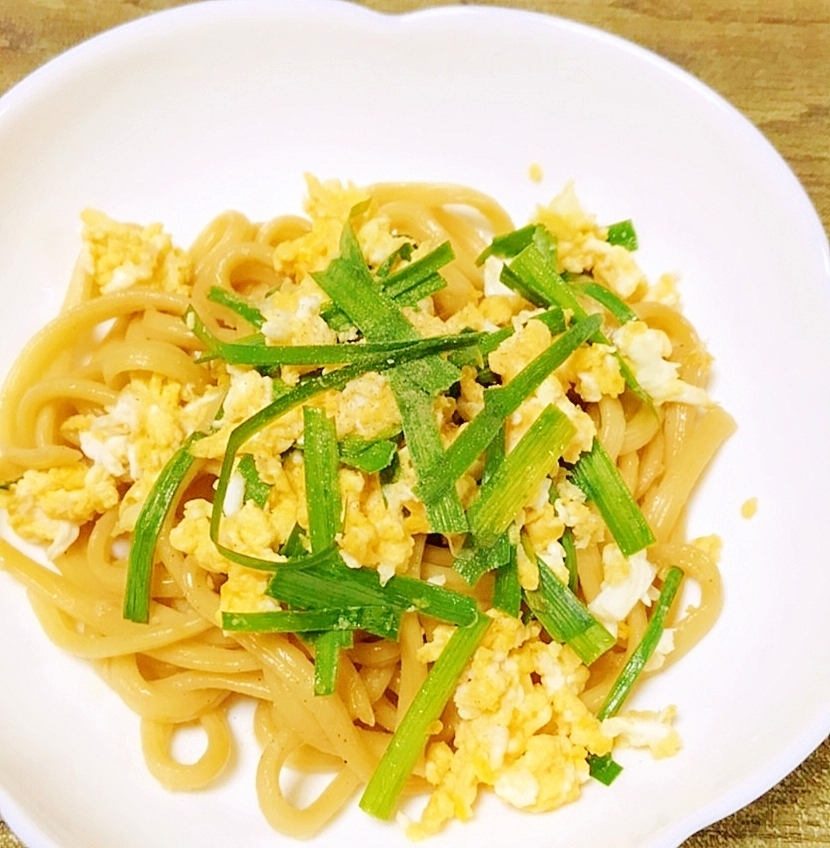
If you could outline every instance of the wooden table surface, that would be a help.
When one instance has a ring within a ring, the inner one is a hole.
[[[830,232],[830,0],[502,0],[497,4],[487,4],[500,5],[542,11],[578,20],[615,33],[651,49],[686,69],[723,95],[761,129],[794,170],[811,197],[826,230]],[[0,93],[57,54],[96,33],[154,11],[181,4],[175,0],[0,0]],[[755,803],[689,839],[683,848],[760,848],[764,846],[830,846],[830,741],[826,741],[801,767]],[[435,5],[449,5],[432,0],[362,0],[365,6],[387,12],[402,12]],[[20,844],[0,820],[0,848],[19,848]]]

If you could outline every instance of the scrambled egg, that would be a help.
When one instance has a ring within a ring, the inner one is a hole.
[[[86,210],[82,215],[84,226],[82,235],[84,244],[83,266],[95,286],[104,294],[122,290],[139,285],[174,293],[189,293],[192,274],[192,261],[186,252],[173,246],[170,236],[164,232],[161,224],[152,224],[146,227],[114,221],[98,210]]]
[[[576,799],[589,776],[588,754],[603,755],[610,752],[615,740],[628,746],[649,748],[655,756],[667,756],[677,750],[680,742],[672,725],[674,707],[659,714],[630,712],[601,722],[592,715],[579,697],[588,679],[588,670],[568,646],[541,641],[539,623],[526,624],[502,613],[491,611],[492,623],[460,681],[453,698],[455,716],[450,710],[453,734],[452,744],[442,740],[431,742],[426,752],[425,775],[434,788],[418,823],[402,820],[408,836],[419,839],[436,833],[451,819],[469,820],[480,789],[489,788],[507,804],[526,811],[539,812],[552,810]],[[419,657],[427,663],[437,659],[452,634],[452,627],[436,626],[433,639],[420,650]]]

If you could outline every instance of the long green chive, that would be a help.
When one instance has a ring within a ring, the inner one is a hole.
[[[341,255],[330,263],[326,270],[312,275],[317,283],[346,314],[368,340],[373,342],[410,341],[421,339],[418,332],[403,315],[397,305],[373,281],[351,225],[346,224],[341,239]],[[410,362],[404,370],[409,377],[431,394],[440,393],[458,380],[459,374],[454,366],[437,356]]]
[[[595,439],[591,450],[582,454],[571,470],[571,479],[597,506],[610,532],[624,556],[628,557],[655,542],[655,537],[643,514],[613,463],[599,441]]]
[[[241,458],[236,470],[241,474],[245,482],[245,487],[244,500],[253,500],[255,504],[261,508],[264,508],[269,496],[271,489],[270,485],[262,481],[258,473],[253,455],[251,454],[244,454]]]
[[[188,325],[207,348],[207,354],[200,357],[200,361],[218,357],[231,364],[264,367],[291,365],[327,366],[332,365],[361,364],[384,355],[394,355],[403,351],[417,349],[424,341],[421,337],[398,341],[393,340],[373,343],[351,343],[316,345],[267,345],[263,337],[255,337],[239,342],[223,342],[211,334],[195,312],[191,309],[186,316]],[[442,337],[448,344],[448,348],[473,346],[485,340],[488,334],[482,333],[471,337],[449,336]],[[462,339],[457,346],[453,340]]]
[[[433,499],[450,489],[495,437],[508,417],[538,388],[548,375],[560,365],[599,328],[601,321],[600,316],[591,316],[574,324],[547,349],[526,366],[518,375],[505,386],[495,387],[486,391],[484,408],[459,435],[449,447],[439,463],[426,470],[421,476],[417,490],[423,500]]]
[[[436,272],[455,257],[449,242],[445,242],[428,254],[393,273],[391,270],[399,259],[410,260],[413,248],[412,243],[405,243],[390,255],[375,272],[380,288],[399,307],[415,305],[424,298],[446,287],[446,281]],[[321,314],[329,325],[336,330],[343,330],[355,324],[334,302],[329,302],[321,309]]]
[[[624,324],[630,321],[638,319],[636,313],[621,299],[615,294],[604,286],[592,281],[589,281],[579,284],[579,289],[606,308],[620,324]]]
[[[560,543],[565,551],[565,564],[569,574],[568,587],[572,592],[576,592],[578,587],[579,582],[577,564],[577,555],[574,537],[571,528],[566,527],[560,539]]]
[[[608,226],[607,231],[607,242],[613,245],[620,245],[630,251],[636,251],[638,248],[638,241],[637,236],[632,220],[628,219]]]
[[[289,391],[276,398],[271,403],[236,427],[230,434],[217,483],[211,518],[210,535],[219,552],[228,559],[253,568],[273,569],[277,563],[241,554],[221,544],[219,540],[219,530],[227,489],[233,469],[236,454],[247,441],[272,422],[313,397],[326,391],[342,389],[352,380],[368,371],[384,372],[413,357],[442,351],[446,349],[444,341],[436,343],[430,339],[423,339],[418,345],[388,356],[379,355],[374,359],[358,365],[351,365],[335,371],[308,378]]]
[[[385,259],[375,271],[375,277],[381,280],[388,277],[395,265],[401,261],[409,261],[416,246],[411,242],[404,242]]]
[[[194,431],[173,455],[161,471],[144,503],[136,523],[129,555],[127,577],[123,611],[124,618],[138,623],[148,623],[149,615],[153,560],[159,533],[186,475],[194,461],[189,447],[206,434]]]
[[[207,296],[208,300],[228,308],[237,314],[253,326],[259,330],[265,322],[265,319],[259,310],[248,301],[235,293],[217,286],[212,286],[209,290]]]
[[[400,618],[400,613],[392,608],[376,606],[336,606],[304,610],[279,610],[262,612],[239,613],[226,611],[222,613],[222,629],[229,631],[272,633],[276,632],[297,633],[313,633],[323,631],[350,631],[360,629],[393,639],[397,638]]]
[[[368,783],[359,804],[364,811],[378,818],[387,819],[392,814],[400,794],[418,759],[424,751],[432,726],[440,717],[460,678],[491,622],[487,615],[479,614],[470,626],[457,628],[432,668],[392,737],[385,753]]]
[[[313,641],[314,647],[314,689],[315,695],[330,695],[335,691],[339,666],[340,651],[354,646],[353,630],[329,630],[321,632]]]
[[[334,421],[327,416],[323,410],[304,407],[304,470],[309,532],[312,552],[317,553],[333,545],[341,527],[341,513],[342,505],[338,478],[339,460]],[[343,643],[343,637],[332,635],[336,630],[318,634],[315,640],[315,695],[333,694],[339,663],[339,653]]]
[[[509,266],[505,265],[501,273],[501,279],[507,285],[535,304],[542,306],[556,305],[571,312],[576,320],[583,320],[588,314],[577,299],[575,289],[565,281],[556,269],[555,242],[544,227],[537,226],[532,240],[516,257]],[[622,374],[629,389],[643,402],[651,405],[652,401],[639,384],[629,366],[619,354],[615,353]],[[611,344],[606,336],[598,329],[589,339],[594,343]]]
[[[409,340],[421,337],[400,311],[396,304],[373,283],[352,229],[348,224],[344,229],[341,240],[341,256],[331,262],[326,271],[314,276],[316,280],[332,299],[349,317],[369,341]],[[406,364],[389,372],[389,379],[400,410],[404,432],[417,477],[427,467],[440,464],[444,452],[432,405],[432,395],[444,390],[458,380],[460,373],[457,368],[439,357],[433,356]],[[435,498],[422,497],[432,532],[459,533],[466,531],[466,519],[454,488],[450,487]]]
[[[455,562],[455,568],[472,586],[482,574],[507,562],[510,555],[510,544],[505,532],[523,506],[557,465],[562,452],[575,433],[575,427],[559,409],[551,405],[544,410],[500,465],[490,479],[480,487],[478,497],[468,509],[468,518],[471,534],[467,549],[462,550]]]
[[[679,567],[673,566],[666,573],[661,591],[640,643],[631,655],[614,683],[597,715],[600,720],[613,716],[618,712],[655,649],[663,633],[666,618],[685,574]]]
[[[365,568],[349,568],[341,561],[308,565],[301,559],[292,564],[284,564],[275,571],[266,592],[271,597],[296,607],[309,609],[331,607],[360,607],[373,606],[394,609],[399,613],[416,610],[436,619],[463,626],[471,623],[479,612],[476,603],[471,597],[421,580],[403,576],[393,576],[385,584],[381,583],[377,571]]]
[[[433,291],[437,291],[446,285],[442,278],[437,274],[438,270],[454,259],[454,253],[449,242],[444,242],[428,254],[413,262],[392,274],[382,281],[382,287],[385,294],[391,298],[400,306],[413,304],[403,301],[412,301],[412,291],[420,292],[424,290],[424,285],[437,286]],[[416,298],[412,303],[416,302],[421,298]]]
[[[629,658],[607,696],[597,715],[600,720],[613,716],[618,712],[655,649],[664,630],[666,617],[682,581],[684,574],[680,568],[671,567],[668,571],[653,612],[640,643]],[[605,785],[610,785],[623,770],[610,754],[600,756],[591,755],[588,759],[590,775]]]
[[[327,416],[323,410],[304,407],[304,469],[309,530],[312,552],[317,553],[334,544],[335,537],[341,528],[341,500],[338,478],[339,460],[334,421]]]
[[[533,554],[538,565],[540,582],[538,589],[524,592],[524,597],[528,606],[550,636],[555,640],[569,645],[585,665],[589,666],[613,646],[616,640],[567,586],[560,582],[545,563]],[[525,549],[529,554],[533,553],[526,544]]]
[[[521,509],[543,481],[556,467],[564,449],[575,434],[575,428],[566,415],[554,406],[546,407],[499,466],[493,475],[480,489],[479,495],[467,511],[471,534],[476,544],[487,547],[494,543],[498,535],[505,531]]]
[[[522,591],[518,575],[517,554],[517,546],[511,546],[511,555],[507,562],[497,568],[494,573],[495,577],[492,606],[497,609],[517,619],[521,611]]]

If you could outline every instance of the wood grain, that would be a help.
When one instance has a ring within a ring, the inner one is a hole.
[[[503,5],[559,15],[610,31],[650,49],[684,68],[727,98],[765,134],[795,172],[814,203],[826,230],[830,232],[830,0],[575,0],[503,0],[497,4],[482,0],[481,5]],[[804,764],[755,803],[687,840],[683,848],[830,848],[830,741],[826,741]],[[182,4],[179,0],[0,0],[0,93],[57,54],[95,34],[148,13]],[[405,12],[437,5],[453,5],[432,0],[363,0],[363,5],[384,12]],[[0,848],[17,848],[21,846],[0,820]]]

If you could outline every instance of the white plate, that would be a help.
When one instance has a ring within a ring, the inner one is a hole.
[[[741,429],[722,452],[695,503],[690,528],[723,535],[726,608],[713,633],[689,658],[639,691],[635,705],[648,709],[678,703],[684,750],[670,761],[625,755],[625,774],[609,789],[589,783],[581,801],[551,815],[525,817],[484,798],[475,823],[451,826],[434,844],[525,845],[676,847],[689,834],[750,801],[795,767],[830,731],[830,549],[825,524],[828,518],[830,358],[827,241],[815,213],[791,172],[760,134],[717,95],[669,63],[617,38],[555,18],[488,8],[451,8],[392,18],[333,2],[235,2],[182,7],[106,33],[50,62],[0,100],[0,257],[3,305],[0,315],[0,361],[4,370],[23,341],[56,312],[78,247],[78,211],[92,205],[126,220],[164,221],[185,245],[214,212],[234,206],[256,219],[300,208],[304,171],[356,181],[430,179],[466,183],[496,195],[521,223],[569,179],[603,222],[632,216],[641,237],[640,257],[648,273],[680,269],[686,309],[717,357],[716,397],[737,417]],[[22,591],[8,576],[0,573],[0,810],[31,848],[174,848],[241,844],[253,848],[287,844],[267,827],[257,808],[253,789],[254,747],[245,715],[236,728],[245,742],[229,777],[213,790],[190,794],[166,793],[147,775],[139,749],[137,720],[88,668],[52,647],[36,625]],[[314,844],[369,847],[405,845],[397,826],[376,823],[354,808]],[[760,500],[755,519],[741,519],[740,504],[753,495]],[[538,186],[527,177],[530,163],[541,163],[546,179]]]

